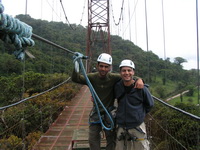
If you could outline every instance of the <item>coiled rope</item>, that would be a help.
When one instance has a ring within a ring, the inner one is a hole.
[[[74,56],[74,63],[77,62],[78,62],[79,65],[84,77],[85,77],[86,81],[87,84],[89,88],[91,93],[94,100],[96,110],[101,124],[104,129],[108,130],[112,130],[114,127],[114,123],[112,118],[110,114],[105,107],[99,98],[90,81],[87,76],[82,60],[83,59],[87,59],[87,56],[84,56],[83,54],[76,52]],[[110,126],[108,127],[105,125],[101,116],[101,113],[100,113],[98,104],[100,104],[100,105],[103,109],[105,112],[105,113],[108,117],[111,123],[107,126]]]
[[[32,33],[32,27],[23,22],[22,23],[19,19],[13,18],[13,17],[3,13],[1,13],[0,16],[0,39],[6,43],[13,44],[15,45],[16,51],[14,52],[15,56],[19,59],[23,59],[24,57],[24,51],[25,47],[30,46],[34,46],[35,44],[35,42],[31,39]],[[3,12],[3,8],[1,3],[0,6],[0,12]]]

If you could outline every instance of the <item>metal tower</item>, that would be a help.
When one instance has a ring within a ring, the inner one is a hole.
[[[111,54],[110,40],[110,36],[109,17],[109,0],[88,0],[88,27],[87,40],[87,44],[86,55],[90,57],[90,58],[87,62],[86,66],[87,70],[87,72],[90,72],[92,65],[93,58],[97,58],[98,55],[103,52],[110,54]]]

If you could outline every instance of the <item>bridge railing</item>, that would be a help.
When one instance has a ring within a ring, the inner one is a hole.
[[[154,97],[155,101],[155,106],[151,112],[147,115],[146,121],[148,136],[150,142],[151,150],[200,150],[200,117],[194,115],[180,109],[172,106]],[[18,107],[14,106],[7,109],[1,111],[0,134],[0,148],[13,149],[25,149],[30,146],[35,144],[30,142],[38,138],[33,136],[38,136],[44,133],[48,123],[50,126],[56,118],[54,118],[52,113],[48,114],[52,116],[52,122],[46,122],[45,118],[47,114],[43,113],[43,109],[52,108],[52,106],[47,104],[41,104],[39,109],[37,113],[32,110],[36,110],[30,103],[30,101],[26,101],[19,104]],[[34,103],[34,101],[42,101],[43,98],[47,99],[53,95],[49,93],[49,95],[41,95],[37,98],[33,96],[31,103]],[[34,134],[29,134],[30,128],[34,124]],[[40,120],[41,124],[35,124],[34,121],[35,119]],[[20,110],[17,108],[25,108]],[[54,105],[58,105],[55,102]],[[54,89],[52,92],[55,93]],[[15,112],[13,116],[13,111]],[[6,122],[9,120],[11,122]],[[198,112],[198,106],[197,109]]]
[[[154,96],[155,102],[155,106],[152,111],[148,115],[146,119],[148,138],[150,142],[151,148],[151,150],[199,150],[200,148],[200,117],[194,115],[175,107],[170,105],[155,97]],[[199,106],[196,106],[196,111],[199,111]]]

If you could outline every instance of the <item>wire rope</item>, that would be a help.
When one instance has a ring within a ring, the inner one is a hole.
[[[163,41],[164,55],[164,60],[166,60],[166,51],[165,38],[165,23],[164,10],[164,5],[163,0],[162,1],[162,17],[163,31]]]
[[[197,48],[197,73],[198,87],[198,103],[200,106],[200,101],[199,90],[200,90],[199,86],[200,82],[199,75],[199,30],[198,25],[199,27],[198,23],[199,25],[198,20],[198,0],[196,0],[196,34]]]
[[[80,21],[79,25],[80,24],[81,26],[83,19],[84,13],[86,2],[86,0],[84,2],[84,4],[82,14]]]
[[[144,0],[145,2],[145,18],[146,32],[146,39],[147,53],[149,50],[149,44],[148,41],[149,43],[148,38],[148,23],[147,10],[147,5],[146,0]],[[147,56],[147,61],[148,65],[147,63],[148,71],[147,78],[147,82],[150,82],[150,59],[148,54]]]
[[[22,136],[23,138],[22,143],[22,147],[23,145],[22,149],[25,150],[25,141],[24,140],[26,136],[25,129],[26,131],[25,126],[25,112],[23,108],[22,113],[23,113],[22,116],[22,120],[21,118],[22,124],[21,123],[22,129]],[[22,83],[22,98],[21,96],[22,100],[24,98],[25,84],[25,66],[26,68],[25,61],[25,57],[24,55],[23,64],[23,68]],[[24,103],[23,104],[24,106]]]
[[[160,102],[166,106],[172,109],[180,112],[190,117],[199,121],[200,121],[200,117],[197,116],[183,110],[171,105],[167,103],[162,100],[161,100],[158,98],[152,95],[152,97],[156,100]]]
[[[53,13],[52,13],[52,21],[53,19],[53,14],[54,12],[55,14],[58,18],[60,18],[61,21],[61,19],[59,15],[58,15],[56,11],[55,11],[53,6],[50,4],[48,0],[46,0],[48,4],[52,10]]]
[[[6,106],[0,107],[0,110],[3,110],[7,108],[12,107],[24,102],[36,97],[37,97],[46,93],[53,90],[54,89],[62,85],[67,82],[72,78],[70,76],[68,79],[57,85],[52,87],[53,88],[51,88],[36,95],[23,99],[17,102]]]
[[[136,9],[137,4],[138,0],[137,1],[136,3],[135,0],[134,0],[134,4],[135,8],[134,6],[134,12],[133,13],[135,14],[135,43],[137,46],[137,17],[136,16],[137,16],[135,11]],[[132,19],[133,14],[132,13],[131,19]],[[131,21],[131,20],[130,20],[130,21]]]
[[[122,0],[122,3],[120,15],[117,23],[116,23],[114,15],[113,6],[111,2],[111,8],[112,12],[113,16],[112,14],[113,20],[114,22],[117,27],[120,23],[122,19],[123,10],[124,6],[124,0]]]
[[[163,31],[163,41],[164,55],[164,60],[166,60],[166,51],[165,38],[165,24],[164,11],[164,5],[163,0],[162,1],[162,17]],[[164,65],[165,69],[164,70],[164,85],[166,81],[166,62]]]
[[[70,23],[68,19],[63,5],[62,0],[60,0],[61,5],[63,12],[65,16],[65,18],[69,25],[72,30],[75,30],[75,28],[73,28],[73,27]]]
[[[6,129],[3,130],[0,134],[0,136],[5,136],[6,132],[9,132],[9,130],[13,129],[19,125],[20,123],[20,121],[17,122],[12,126],[8,128],[6,124]]]
[[[198,89],[198,94],[197,98],[198,98],[197,100],[198,104],[197,108],[198,110],[196,111],[200,112],[200,93],[199,89],[200,91],[200,87],[199,83],[200,85],[199,72],[200,74],[199,67],[199,30],[198,25],[199,27],[198,18],[198,0],[196,0],[196,31],[197,45],[197,75]],[[198,145],[198,150],[200,150],[200,138],[199,135],[197,141]],[[199,134],[200,136],[199,132],[200,134],[200,129],[197,130],[198,136]]]
[[[8,130],[14,130],[14,128],[15,128],[21,124],[21,120],[19,120],[12,125],[14,126],[8,127],[7,127],[8,126],[4,123],[6,126],[6,130],[5,128],[4,131],[3,130],[0,134],[0,136],[2,136],[6,134],[6,132],[11,132]],[[24,119],[27,120],[28,118],[32,118],[37,112],[38,115],[38,111],[36,110],[37,111],[33,111],[31,114],[25,115]],[[42,123],[41,121],[40,124],[37,126],[35,126],[35,129],[41,129]],[[58,109],[53,112],[51,111],[52,114],[59,111],[61,108],[60,106]],[[41,111],[45,110],[45,108],[41,108]],[[13,116],[12,119],[14,119]],[[4,113],[4,110],[3,111]]]
[[[136,9],[138,2],[138,0],[137,0],[135,4],[134,3],[134,8],[128,23],[123,32],[125,33],[128,27],[130,26],[131,22],[132,19],[134,14],[136,13]]]
[[[146,0],[144,0],[145,2],[145,18],[146,32],[146,43],[147,51],[149,51],[148,37],[148,21],[147,17],[148,19],[147,14],[147,5]]]
[[[76,53],[72,51],[59,45],[54,43],[50,41],[35,34],[32,34],[32,37],[42,41],[49,44],[54,46],[58,48],[68,52],[69,53],[74,54]]]
[[[174,137],[166,130],[165,130],[163,126],[158,123],[159,122],[155,120],[152,115],[148,114],[152,119],[153,120],[154,120],[159,127],[169,136],[180,145],[181,145],[181,147],[185,149],[186,150],[188,149],[183,145]],[[167,124],[166,123],[166,125],[167,125]]]
[[[129,21],[130,19],[130,1],[128,0],[128,11]],[[131,29],[130,20],[129,22],[129,36],[131,42]]]

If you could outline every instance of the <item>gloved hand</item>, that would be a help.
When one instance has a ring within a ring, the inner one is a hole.
[[[82,59],[88,59],[88,57],[83,55],[84,54],[78,53],[80,52],[75,52],[73,57],[75,65],[75,70],[78,74],[79,70],[79,60]]]
[[[79,63],[76,61],[74,62],[75,66],[75,72],[79,73]]]
[[[79,72],[79,63],[77,59],[79,59],[83,57],[83,54],[79,53],[80,52],[75,52],[73,57],[74,59],[75,68],[75,72],[79,73],[77,72]]]

